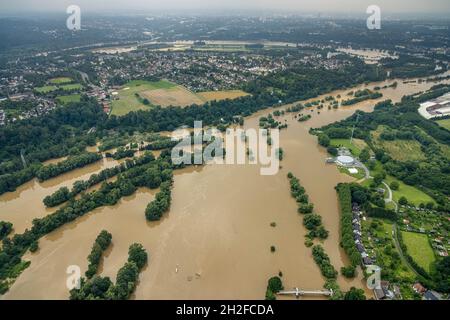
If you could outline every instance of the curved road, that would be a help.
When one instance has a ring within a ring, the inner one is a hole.
[[[399,254],[402,261],[416,276],[419,276],[418,272],[417,272],[405,257],[398,240],[398,228],[396,223],[394,222],[392,226],[392,237],[395,247]],[[388,193],[385,199],[385,203],[393,203],[395,207],[395,211],[398,212],[398,207],[397,203],[393,199],[393,194],[392,190],[388,184],[384,181],[381,182],[385,186]],[[369,169],[361,162],[357,160],[357,165],[363,168],[365,172],[365,177],[357,182],[361,182],[370,178],[371,178]]]
[[[393,200],[393,194],[391,189],[387,183],[383,181],[382,183],[386,188],[388,192],[388,197],[384,199],[386,203],[393,203],[395,207],[395,211],[397,212],[398,210],[398,206],[396,202],[394,201]]]

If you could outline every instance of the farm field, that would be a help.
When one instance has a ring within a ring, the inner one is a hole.
[[[218,91],[194,93],[182,86],[165,80],[154,82],[139,80],[127,82],[115,95],[116,99],[112,101],[112,114],[118,116],[124,115],[132,111],[147,110],[153,106],[159,106],[163,107],[174,106],[188,106],[194,104],[202,105],[206,102],[214,100],[234,99],[248,94],[240,90],[234,90]],[[148,105],[144,104],[145,99],[149,101]]]
[[[64,105],[72,102],[80,102],[81,98],[81,95],[79,94],[72,94],[74,95],[59,96],[55,99],[60,103]]]
[[[433,199],[425,193],[418,189],[412,186],[407,185],[401,181],[393,177],[388,175],[385,180],[387,184],[389,184],[394,181],[397,181],[399,184],[399,190],[392,190],[393,194],[393,200],[398,203],[399,199],[403,196],[407,198],[408,202],[418,206],[422,203],[427,204],[425,203],[431,202],[436,203]]]
[[[249,94],[241,90],[225,90],[223,91],[216,91],[198,92],[197,95],[206,102],[217,100],[234,99],[245,96],[249,95]]]
[[[435,261],[435,256],[433,251],[429,243],[427,235],[418,233],[401,231],[402,237],[408,253],[419,266],[423,268],[426,272],[430,272],[431,268],[431,264]]]
[[[152,105],[156,105],[164,107],[173,106],[182,106],[180,107],[188,106],[193,104],[197,104],[201,105],[205,102],[194,93],[183,87],[183,86],[176,85],[170,88],[152,89],[141,92],[141,95],[146,98],[150,101]]]

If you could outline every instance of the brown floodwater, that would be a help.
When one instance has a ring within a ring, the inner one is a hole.
[[[102,160],[79,169],[74,170],[44,182],[39,182],[36,178],[17,188],[15,192],[3,194],[0,198],[0,220],[7,221],[13,223],[14,229],[14,233],[23,233],[26,228],[31,228],[33,218],[40,218],[55,211],[55,208],[46,208],[42,201],[46,196],[50,195],[61,187],[67,187],[70,189],[75,181],[88,179],[92,174],[97,173],[106,168],[112,168],[120,163],[109,158],[103,158]]]
[[[280,144],[285,152],[279,173],[273,176],[261,176],[257,165],[210,165],[179,170],[175,174],[171,210],[161,221],[154,223],[147,222],[144,215],[145,207],[155,196],[156,190],[139,189],[134,195],[123,199],[115,206],[99,208],[47,235],[39,241],[40,250],[34,254],[27,253],[24,258],[31,261],[30,267],[23,272],[3,299],[68,299],[66,268],[71,265],[79,265],[83,273],[87,267],[87,258],[95,238],[103,228],[113,234],[112,247],[106,254],[101,267],[101,274],[114,280],[118,269],[126,262],[128,246],[135,242],[142,243],[149,253],[149,263],[140,275],[140,281],[134,295],[134,299],[263,299],[268,278],[282,271],[285,288],[321,289],[325,281],[312,258],[311,249],[304,246],[305,230],[295,202],[291,196],[286,175],[290,170],[300,179],[330,235],[323,243],[332,263],[338,270],[349,261],[339,246],[339,214],[337,198],[334,188],[338,182],[352,181],[350,177],[339,173],[335,166],[325,164],[326,151],[318,146],[316,138],[307,132],[312,127],[318,127],[347,117],[358,109],[371,111],[376,100],[334,110],[322,109],[319,113],[313,108],[312,117],[308,122],[298,123],[291,113],[279,118],[288,121],[289,128],[280,132]],[[83,168],[49,181],[48,186],[33,181],[21,187],[16,192],[0,196],[0,219],[13,222],[17,232],[22,232],[35,217],[41,217],[49,213],[42,205],[42,198],[63,185],[69,185],[82,177],[86,178],[95,171]],[[399,101],[402,96],[429,89],[434,83],[403,83],[399,80],[397,89],[383,89],[384,98]],[[345,291],[352,286],[364,288],[361,271],[356,279],[347,280],[339,276],[338,282]],[[246,119],[244,128],[258,128],[259,117],[274,111],[270,108]],[[346,98],[349,89],[330,93]],[[392,81],[369,84],[369,88],[391,84]],[[269,252],[272,245],[276,247],[276,253]],[[351,90],[367,87],[363,85]],[[276,221],[276,227],[269,226]]]

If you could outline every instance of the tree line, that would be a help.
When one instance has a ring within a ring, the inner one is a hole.
[[[299,179],[295,177],[292,173],[288,173],[288,178],[290,182],[291,195],[296,201],[298,205],[298,212],[304,214],[303,219],[303,224],[308,231],[309,231],[308,236],[309,240],[313,240],[315,238],[326,239],[329,233],[322,224],[322,220],[321,216],[313,213],[314,205],[309,202],[309,197],[306,193],[305,188],[300,185]]]
[[[323,276],[328,279],[331,280],[335,280],[337,277],[338,273],[332,264],[331,264],[329,256],[326,253],[321,245],[317,245],[313,246],[312,251],[313,258],[316,263],[319,267]]]
[[[355,267],[361,264],[361,256],[356,247],[354,240],[354,236],[352,222],[353,218],[352,209],[352,198],[350,186],[351,185],[342,183],[337,185],[336,189],[338,196],[340,207],[340,231],[341,245],[346,253],[351,263],[352,267]]]
[[[374,100],[382,97],[383,96],[382,93],[378,92],[371,92],[366,95],[356,96],[356,94],[354,98],[342,101],[342,105],[344,106],[348,106],[353,105],[359,103],[363,101],[370,100]]]
[[[324,286],[326,289],[333,290],[333,296],[329,299],[336,300],[340,300],[344,299],[344,294],[341,290],[336,280],[338,274],[334,267],[331,263],[329,258],[322,246],[318,245],[313,246],[313,244],[313,238],[326,239],[328,236],[328,231],[323,226],[321,216],[312,213],[314,208],[313,204],[309,203],[308,195],[306,193],[304,187],[301,186],[299,181],[291,172],[287,174],[290,182],[291,190],[291,196],[294,197],[299,205],[298,212],[304,214],[303,224],[307,230],[309,230],[305,244],[308,247],[312,246],[312,254],[314,260],[320,269],[322,274],[326,279]]]
[[[149,203],[145,211],[145,216],[148,221],[156,221],[160,220],[163,214],[169,210],[171,201],[171,194],[172,180],[161,183],[160,188],[160,192],[157,193],[155,199]]]
[[[108,152],[104,155],[108,158],[111,158],[115,160],[120,160],[120,159],[133,157],[136,151],[135,149],[127,149],[123,147],[119,147],[116,152],[112,154]]]
[[[46,207],[53,207],[72,199],[77,195],[85,191],[91,187],[107,180],[136,166],[140,166],[149,163],[155,159],[152,153],[146,152],[142,156],[131,159],[128,159],[123,163],[112,168],[108,168],[104,169],[97,174],[96,173],[91,175],[88,180],[84,181],[76,181],[73,185],[71,191],[66,187],[62,187],[56,191],[51,195],[45,197],[43,201]]]
[[[13,224],[9,222],[1,221],[0,222],[0,240],[2,240],[10,234],[13,229]]]
[[[139,274],[148,261],[148,255],[142,244],[134,243],[129,247],[128,254],[128,259],[122,268],[120,268],[117,274],[115,284],[111,281],[109,277],[103,277],[95,275],[91,278],[86,279],[82,278],[80,280],[80,287],[72,289],[70,292],[70,300],[127,300],[135,290],[139,278]]]
[[[100,154],[87,152],[76,156],[71,157],[67,159],[56,164],[50,164],[39,168],[36,173],[37,178],[42,182],[50,179],[62,174],[73,170],[77,168],[80,168],[98,161],[104,157]]]
[[[86,279],[90,279],[97,274],[98,268],[103,254],[111,244],[112,236],[110,233],[105,230],[102,230],[95,240],[92,248],[90,253],[88,257],[88,269],[85,273]]]

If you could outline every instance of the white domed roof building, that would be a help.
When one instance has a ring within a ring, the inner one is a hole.
[[[336,162],[338,165],[345,166],[350,166],[355,164],[355,159],[353,157],[345,155],[341,155],[336,158]]]

